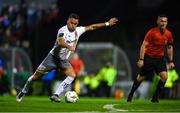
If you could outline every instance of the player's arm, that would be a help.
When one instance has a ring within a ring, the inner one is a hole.
[[[104,27],[108,26],[112,26],[116,24],[118,21],[118,19],[116,18],[112,18],[108,21],[103,23],[92,24],[88,26],[85,27],[85,31],[89,31],[98,29]]]
[[[173,62],[173,46],[172,45],[168,45],[167,47],[167,51],[169,62],[169,67],[172,68],[175,66]]]
[[[145,48],[148,43],[148,42],[144,40],[140,48],[140,53],[139,60],[144,60],[145,50]]]
[[[172,45],[168,45],[167,48],[167,52],[169,60],[169,61],[173,61],[173,46]]]
[[[75,48],[71,46],[70,47],[67,43],[66,45],[64,38],[58,38],[57,42],[59,43],[57,44],[63,48],[68,48],[69,50],[74,52],[75,50]]]
[[[140,68],[144,65],[144,61],[145,49],[146,45],[150,42],[148,42],[144,40],[141,46],[140,51],[139,59],[137,63],[138,67]]]
[[[169,35],[170,38],[168,40],[167,48],[167,52],[169,63],[168,61],[169,68],[173,68],[175,66],[173,60],[173,38],[171,32],[170,33],[170,37]]]

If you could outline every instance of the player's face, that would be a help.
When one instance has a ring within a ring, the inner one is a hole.
[[[79,22],[79,20],[74,18],[70,18],[67,20],[67,24],[69,31],[73,32],[76,28]]]
[[[159,28],[163,30],[165,29],[168,23],[168,21],[167,17],[158,17],[157,23]]]

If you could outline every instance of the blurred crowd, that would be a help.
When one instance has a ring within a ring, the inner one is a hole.
[[[19,47],[23,49],[24,49],[31,59],[32,60],[33,55],[34,41],[36,37],[37,33],[37,30],[41,27],[39,26],[48,25],[55,23],[60,20],[58,20],[59,14],[59,10],[56,2],[51,2],[48,7],[41,6],[41,4],[37,4],[32,1],[31,3],[27,2],[27,0],[18,0],[20,1],[15,4],[11,4],[5,3],[1,4],[0,11],[0,49],[14,47]],[[10,83],[11,79],[9,78],[8,80],[4,80],[4,78],[7,78],[7,71],[5,65],[7,63],[3,57],[0,57],[0,93],[3,94],[8,94],[10,91]],[[2,53],[0,55],[1,56],[3,56]],[[43,80],[46,79],[47,78],[43,78]]]
[[[21,47],[28,50],[30,53],[30,50],[32,38],[36,29],[38,29],[38,26],[56,21],[58,19],[59,11],[56,2],[52,2],[49,9],[42,6],[39,4],[32,3],[28,4],[25,0],[20,0],[22,1],[18,4],[8,5],[2,4],[5,5],[1,8],[0,17],[0,46],[3,47],[9,47],[14,46]]]

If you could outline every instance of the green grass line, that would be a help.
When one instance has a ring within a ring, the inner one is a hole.
[[[49,97],[39,97],[29,96],[25,96],[24,100],[21,102],[20,103],[16,102],[15,97],[9,96],[0,96],[0,112],[92,112],[90,113],[97,112],[105,112],[114,111],[111,109],[104,109],[103,107],[106,105],[111,104],[115,104],[113,107],[114,109],[119,110],[126,110],[135,112],[139,111],[150,112],[180,112],[180,101],[178,100],[160,100],[160,103],[158,103],[154,104],[149,101],[151,100],[133,100],[133,102],[131,103],[127,103],[125,99],[117,100],[116,100],[112,98],[100,98],[84,97],[80,97],[80,98],[79,102],[75,103],[66,103],[62,97],[62,102],[58,103],[52,102],[49,100]]]

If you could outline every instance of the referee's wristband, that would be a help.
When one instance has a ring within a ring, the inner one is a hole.
[[[139,60],[145,60],[141,58],[140,58]]]

